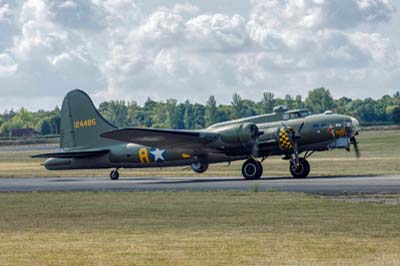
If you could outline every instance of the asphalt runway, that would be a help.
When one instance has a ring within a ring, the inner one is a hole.
[[[216,191],[220,190],[267,191],[276,191],[299,192],[328,194],[357,193],[400,193],[400,175],[395,175],[391,176],[363,176],[311,177],[304,179],[295,179],[288,177],[270,177],[255,181],[246,181],[239,177],[145,177],[141,178],[125,177],[121,177],[120,180],[113,181],[106,177],[55,177],[45,178],[41,177],[35,178],[0,178],[0,192],[22,192],[45,191]]]

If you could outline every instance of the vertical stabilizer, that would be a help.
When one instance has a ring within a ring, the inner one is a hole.
[[[103,118],[96,108],[88,95],[84,92],[80,90],[73,90],[66,95],[62,104],[61,117],[61,132],[60,149],[84,149],[102,147],[116,143],[115,141],[102,138],[99,135],[105,132],[116,129],[117,128]]]

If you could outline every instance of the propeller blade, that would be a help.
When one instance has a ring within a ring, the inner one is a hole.
[[[358,143],[355,137],[352,137],[351,140],[351,144],[353,144],[355,152],[356,157],[358,160],[361,156],[358,146]]]
[[[304,126],[304,122],[303,121],[299,128],[296,134],[299,135]]]

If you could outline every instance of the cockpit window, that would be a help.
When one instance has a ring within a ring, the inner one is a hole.
[[[308,110],[302,110],[304,111],[300,111],[300,115],[301,117],[305,117],[311,115],[312,113]]]
[[[301,117],[300,116],[300,114],[298,113],[291,113],[290,115],[290,119],[293,119]]]
[[[289,114],[283,114],[283,120],[288,120],[289,118]]]

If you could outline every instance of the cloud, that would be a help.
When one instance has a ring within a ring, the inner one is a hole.
[[[220,101],[229,102],[232,94],[237,91],[244,97],[259,98],[263,90],[273,90],[277,95],[305,93],[308,88],[323,86],[330,88],[337,95],[344,95],[350,91],[357,97],[381,95],[375,88],[383,86],[394,88],[400,75],[400,53],[396,33],[382,32],[378,25],[389,25],[398,8],[390,0],[250,0],[250,8],[247,12],[233,7],[213,9],[188,2],[165,2],[167,6],[154,6],[145,1],[133,0],[92,0],[88,1],[64,0],[31,0],[15,3],[4,3],[0,1],[0,33],[4,33],[0,39],[0,96],[5,97],[27,97],[27,105],[45,95],[50,99],[61,98],[69,89],[76,88],[86,89],[99,101],[112,98],[143,101],[149,96],[155,99],[176,98],[203,101],[212,93]]]
[[[2,4],[0,1],[0,23],[8,23],[10,22],[10,18],[9,17],[11,16],[12,12],[10,8],[9,4]]]
[[[191,19],[186,22],[187,34],[187,38],[189,42],[196,45],[203,51],[213,51],[217,50],[223,52],[231,51],[233,49],[238,49],[244,46],[248,40],[248,36],[246,31],[244,18],[239,15],[234,15],[231,17],[221,14],[216,14],[212,15],[200,15]]]
[[[5,53],[0,53],[0,77],[10,76],[14,74],[18,69],[18,65],[17,64],[11,56]]]
[[[59,7],[61,8],[70,9],[74,9],[78,7],[77,3],[73,1],[67,0],[69,1],[66,1],[60,4]]]

